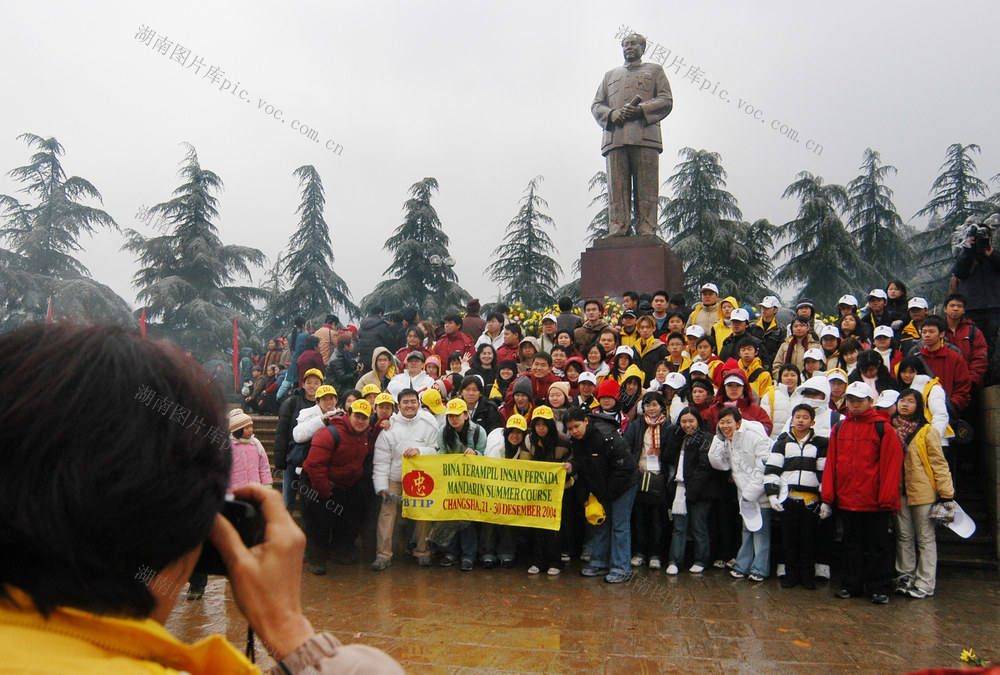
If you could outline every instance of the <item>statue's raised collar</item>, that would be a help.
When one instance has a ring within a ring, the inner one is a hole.
[[[641,59],[636,61],[625,61],[623,67],[630,70],[635,69],[642,65]]]

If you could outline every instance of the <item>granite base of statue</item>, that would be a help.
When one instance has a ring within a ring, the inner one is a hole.
[[[624,291],[633,290],[639,293],[651,293],[662,289],[672,294],[683,292],[683,266],[681,260],[661,238],[651,235],[610,237],[598,240],[581,255],[581,298],[621,297]]]

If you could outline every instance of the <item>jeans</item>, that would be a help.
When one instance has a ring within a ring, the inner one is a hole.
[[[935,590],[937,556],[935,524],[928,518],[932,503],[910,506],[905,494],[901,497],[901,509],[895,514],[896,532],[896,573],[901,576],[905,575],[913,577],[913,585],[920,590],[931,593]]]
[[[854,595],[860,595],[865,591],[871,594],[889,594],[891,590],[891,574],[892,558],[889,529],[890,512],[882,511],[870,512],[839,510],[843,525],[841,587]]]
[[[289,467],[283,470],[282,479],[282,495],[284,503],[290,514],[294,511],[298,487],[300,484],[300,479],[299,474],[295,473],[296,467]]]
[[[477,523],[471,522],[469,526],[460,531],[452,540],[447,549],[447,555],[453,558],[457,559],[473,561],[476,559],[477,545]]]
[[[609,505],[605,504],[606,518],[602,524],[596,526],[592,544],[591,566],[601,568],[610,567],[612,573],[627,574],[631,573],[631,513],[638,486],[634,485]]]
[[[771,508],[761,508],[762,528],[756,532],[749,531],[744,523],[742,530],[742,544],[736,557],[735,570],[743,574],[753,574],[765,577],[769,576],[770,568],[770,546]]]
[[[668,564],[674,564],[680,567],[684,565],[685,559],[686,542],[688,526],[690,525],[694,541],[694,563],[707,567],[710,563],[709,556],[709,546],[710,542],[708,524],[708,519],[711,501],[707,500],[687,504],[688,515],[673,514],[673,530],[668,558]]]
[[[498,556],[501,561],[513,561],[515,557],[516,545],[516,528],[512,526],[501,525],[492,523],[480,523],[480,529],[478,541],[480,560],[484,562],[496,562]]]

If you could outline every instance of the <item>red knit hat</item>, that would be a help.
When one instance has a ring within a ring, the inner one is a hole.
[[[620,390],[620,386],[618,382],[612,378],[608,377],[597,387],[596,397],[598,400],[603,397],[609,396],[614,398],[617,400]]]

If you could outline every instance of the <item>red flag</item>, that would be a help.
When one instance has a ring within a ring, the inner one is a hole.
[[[146,335],[146,312],[144,307],[141,313],[140,320],[140,324],[141,334],[144,338]]]
[[[234,378],[234,384],[236,392],[240,393],[239,362],[239,351],[238,334],[237,317],[234,316],[233,349],[233,353],[232,362]]]

